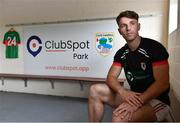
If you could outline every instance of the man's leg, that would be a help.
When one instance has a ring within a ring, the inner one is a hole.
[[[152,106],[148,104],[145,105],[138,110],[136,112],[133,116],[132,121],[143,121],[150,122],[158,120],[156,119],[156,115]]]
[[[153,107],[149,104],[147,104],[143,106],[134,113],[130,122],[132,122],[136,121],[137,122],[145,122],[156,121],[156,117]],[[114,116],[112,118],[113,123],[114,122],[129,122],[129,121],[126,120],[128,119],[120,119],[120,117]]]
[[[95,84],[90,87],[89,98],[88,106],[89,110],[89,121],[92,122],[100,122],[102,120],[104,113],[104,104],[107,104],[113,107],[116,107],[114,106],[121,102],[120,99],[116,99],[116,96],[114,92],[105,84]]]
[[[159,100],[155,99],[151,100],[150,102],[139,109],[134,113],[131,121],[133,122],[134,121],[138,122],[139,120],[139,122],[142,121],[140,122],[145,121],[143,122],[147,121],[145,122],[152,121],[164,121],[164,120],[167,116],[169,112],[170,108],[167,104],[164,103]],[[121,121],[128,121],[125,119],[121,119],[118,117],[113,116],[113,120],[114,122]]]

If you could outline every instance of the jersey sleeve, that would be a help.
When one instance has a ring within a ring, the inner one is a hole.
[[[118,50],[115,55],[114,58],[113,62],[113,66],[118,66],[122,67],[123,66],[120,58],[121,58],[121,54],[122,54],[121,50]]]
[[[152,46],[152,65],[155,66],[161,65],[164,64],[168,64],[168,59],[169,55],[165,47],[161,44],[157,42],[157,43],[154,44],[154,46]]]
[[[5,33],[4,35],[3,44],[7,45],[8,41],[8,33]]]

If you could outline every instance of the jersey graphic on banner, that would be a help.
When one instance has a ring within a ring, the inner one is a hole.
[[[12,28],[7,32],[5,33],[3,42],[6,46],[6,58],[18,58],[18,46],[20,43],[20,37],[18,32],[17,32]]]

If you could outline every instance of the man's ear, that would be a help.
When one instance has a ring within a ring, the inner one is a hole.
[[[138,22],[138,32],[140,30],[141,26],[140,22],[139,24]]]

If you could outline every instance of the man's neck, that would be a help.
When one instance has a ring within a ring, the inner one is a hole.
[[[138,47],[139,46],[141,41],[141,37],[139,36],[137,36],[135,40],[131,41],[127,41],[128,47],[129,47],[131,51],[135,51]]]

